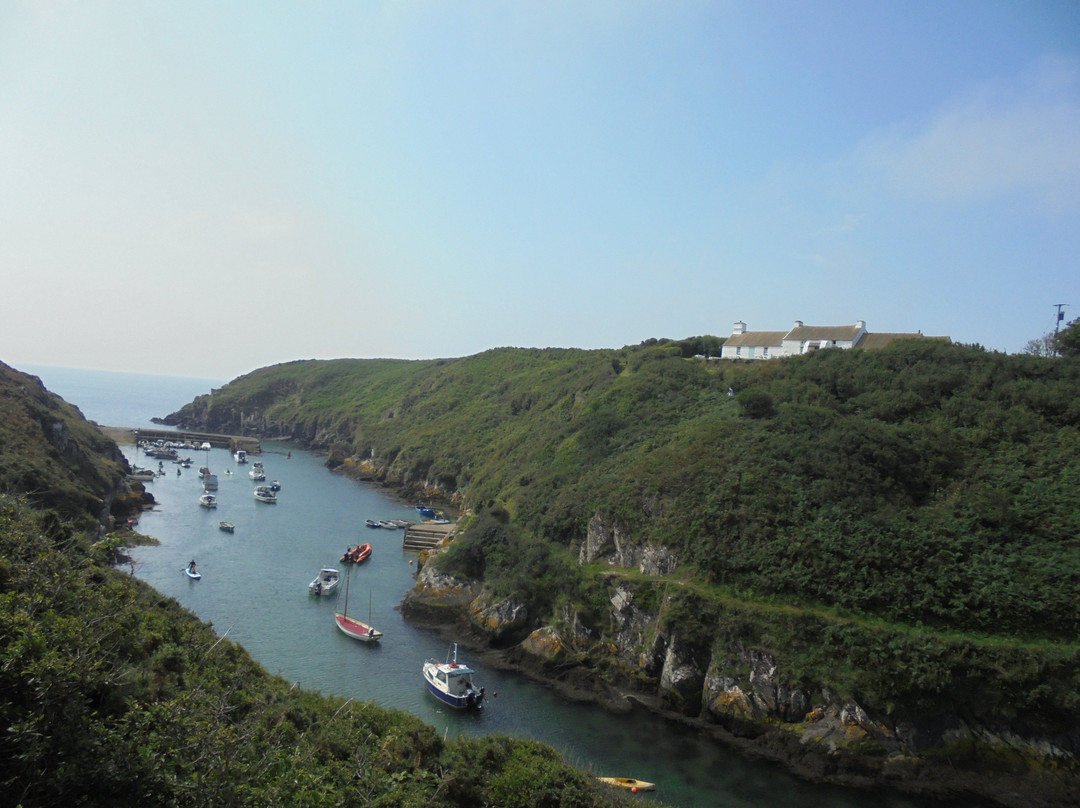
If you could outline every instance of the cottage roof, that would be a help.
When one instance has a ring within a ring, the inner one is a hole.
[[[787,332],[779,331],[753,331],[740,334],[734,334],[726,339],[724,345],[737,347],[746,346],[780,346]]]
[[[923,334],[917,333],[867,333],[859,341],[855,347],[869,349],[876,349],[884,347],[893,341],[899,339],[909,339],[922,338]]]
[[[783,339],[790,340],[815,340],[848,341],[854,340],[863,329],[858,325],[842,326],[807,326],[803,325],[792,328]]]

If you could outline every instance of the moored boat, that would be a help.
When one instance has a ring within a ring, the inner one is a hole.
[[[397,529],[398,525],[394,522],[390,520],[378,520],[379,527],[387,529]]]
[[[372,552],[372,547],[370,543],[363,544],[349,547],[339,560],[342,563],[359,564],[367,560],[370,556]]]
[[[597,777],[596,779],[600,782],[637,793],[643,791],[653,791],[656,784],[634,778],[614,777]]]
[[[257,501],[268,503],[276,503],[277,499],[276,493],[271,490],[269,486],[262,485],[256,487],[254,490],[254,496]]]
[[[201,506],[208,509],[212,509],[217,507],[217,500],[215,495],[209,493],[205,493],[200,496],[199,501]]]
[[[316,577],[309,585],[308,589],[311,594],[323,596],[329,596],[337,590],[340,579],[339,571],[334,568],[323,568]]]
[[[347,576],[343,611],[335,612],[335,623],[339,629],[348,636],[363,642],[374,642],[382,639],[383,633],[370,626],[371,614],[371,595],[369,590],[369,607],[368,624],[347,615],[350,576]]]
[[[219,527],[223,532],[233,533],[235,529],[235,525],[228,521],[221,521],[219,523]]]
[[[379,528],[380,524],[376,521],[372,519],[367,519],[365,523],[368,528]]]
[[[281,488],[281,483],[277,480],[272,480],[269,484],[270,489],[275,492],[279,491]]]
[[[212,473],[208,473],[203,476],[203,487],[205,491],[217,490],[218,486],[218,479],[216,475]]]
[[[423,665],[422,671],[428,691],[445,704],[456,709],[481,709],[486,691],[483,687],[475,689],[473,682],[474,671],[466,665],[457,662],[457,643],[453,643],[446,661],[441,663],[434,659],[428,659]]]
[[[234,453],[234,457],[235,461],[239,464],[244,464],[248,462],[247,455],[246,451],[242,449],[237,449]]]

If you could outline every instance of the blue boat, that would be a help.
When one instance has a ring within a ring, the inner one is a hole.
[[[456,709],[482,709],[485,692],[484,688],[475,689],[472,680],[474,672],[470,667],[457,663],[457,644],[453,643],[446,662],[441,663],[433,659],[427,660],[423,666],[423,673],[428,691],[445,704]]]
[[[431,518],[435,516],[435,512],[432,508],[418,505],[416,509],[419,514],[424,517]]]

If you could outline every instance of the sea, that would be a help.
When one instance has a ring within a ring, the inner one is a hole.
[[[660,718],[638,707],[622,714],[563,698],[552,689],[520,675],[490,667],[461,648],[458,659],[476,669],[475,682],[488,690],[484,711],[463,713],[445,707],[426,692],[420,670],[425,659],[447,659],[453,639],[407,623],[396,608],[412,584],[418,556],[402,549],[401,531],[366,528],[366,519],[417,519],[415,508],[378,485],[353,481],[328,470],[319,455],[284,443],[264,442],[259,456],[268,477],[282,484],[277,504],[255,502],[249,465],[240,465],[225,449],[194,450],[190,469],[163,462],[163,474],[147,485],[158,504],[140,518],[138,529],[158,539],[158,545],[135,548],[125,569],[190,610],[224,636],[246,648],[266,670],[308,690],[374,702],[417,715],[444,737],[498,733],[550,743],[568,762],[599,776],[633,777],[656,783],[656,791],[637,795],[644,802],[691,808],[775,808],[812,805],[827,808],[911,808],[947,805],[886,790],[866,791],[811,784],[789,775],[781,766],[735,753],[695,728]],[[152,418],[167,416],[224,381],[34,366],[16,368],[41,378],[45,386],[79,408],[85,417],[107,427],[153,427]],[[340,567],[339,556],[350,546],[365,542],[373,544],[371,560],[347,571],[345,588],[331,599],[310,595],[307,586],[325,565]],[[382,642],[361,644],[336,630],[333,611],[341,607],[383,632]],[[218,508],[209,511],[197,503],[202,490],[196,469],[205,464],[219,477]],[[131,445],[121,447],[131,463],[153,468],[159,464]],[[182,571],[194,559],[203,577],[193,582]],[[219,521],[233,522],[234,533],[222,532]],[[977,806],[982,803],[951,802],[948,807]]]

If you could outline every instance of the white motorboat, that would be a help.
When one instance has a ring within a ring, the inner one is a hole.
[[[217,507],[217,501],[216,496],[210,493],[204,493],[199,497],[199,502],[202,507],[210,509]]]
[[[276,503],[277,499],[276,493],[268,486],[264,485],[260,485],[255,488],[254,492],[254,496],[257,501],[268,503]]]
[[[324,596],[328,596],[336,592],[340,579],[339,571],[334,568],[323,568],[318,575],[309,585],[309,592],[316,595]]]
[[[474,670],[457,662],[457,643],[453,643],[446,661],[441,663],[434,659],[428,659],[423,666],[423,675],[429,692],[448,706],[458,709],[482,709],[485,692],[484,688],[475,689],[473,683]]]
[[[248,460],[246,451],[242,449],[237,449],[234,453],[234,458],[236,463],[241,464],[246,464]]]

